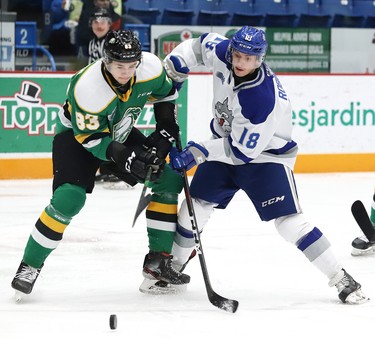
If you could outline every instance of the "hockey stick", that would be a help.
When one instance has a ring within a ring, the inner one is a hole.
[[[206,264],[201,241],[199,231],[197,225],[196,217],[191,197],[190,192],[189,184],[187,176],[186,169],[183,169],[184,189],[191,225],[195,242],[196,250],[198,254],[199,259],[203,276],[208,297],[209,301],[215,306],[222,310],[233,313],[235,313],[240,303],[236,300],[226,298],[219,295],[214,291],[211,285]],[[183,151],[182,150],[181,141],[180,136],[176,141],[176,145],[179,152]]]
[[[135,224],[137,219],[144,209],[147,207],[151,200],[152,196],[150,193],[146,195],[147,187],[148,189],[147,185],[151,177],[152,169],[150,166],[147,171],[147,172],[144,185],[141,194],[137,207],[134,217],[132,226],[133,228]]]
[[[375,230],[364,205],[360,200],[356,200],[352,205],[351,209],[353,216],[355,219],[360,228],[366,237],[370,242],[374,242],[375,240]]]
[[[137,207],[134,217],[132,227],[133,228],[135,224],[137,219],[142,212],[148,205],[151,201],[152,195],[150,194],[145,195],[148,187],[147,185],[149,184],[152,173],[152,168],[150,165],[147,171],[144,184],[139,201]],[[154,147],[152,150],[152,154],[156,154],[156,150]]]

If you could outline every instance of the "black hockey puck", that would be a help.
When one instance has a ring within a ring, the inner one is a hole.
[[[117,328],[117,315],[115,314],[111,314],[109,320],[110,328],[113,330]]]

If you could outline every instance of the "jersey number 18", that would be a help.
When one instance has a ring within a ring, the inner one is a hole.
[[[250,133],[249,135],[249,132],[247,128],[244,128],[244,129],[240,138],[239,143],[246,146],[248,148],[252,149],[256,147],[260,134],[258,133]]]

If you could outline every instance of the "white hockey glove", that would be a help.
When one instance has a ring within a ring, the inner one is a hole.
[[[168,76],[172,79],[174,86],[177,90],[180,90],[185,80],[188,76],[189,71],[190,71],[183,61],[183,60],[176,56],[172,55],[165,57],[163,64]]]

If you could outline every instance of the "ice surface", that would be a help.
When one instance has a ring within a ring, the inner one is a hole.
[[[34,223],[50,199],[50,180],[3,180],[0,184],[0,339],[25,338],[91,338],[149,338],[153,339],[230,338],[351,338],[366,334],[372,336],[372,324],[375,320],[374,301],[358,306],[340,304],[335,288],[329,288],[327,279],[293,246],[285,242],[277,233],[272,222],[261,222],[244,194],[239,192],[227,209],[216,211],[202,234],[202,241],[208,269],[213,288],[220,295],[238,300],[240,304],[237,313],[232,314],[219,310],[208,302],[198,259],[191,262],[185,271],[192,276],[186,293],[173,296],[153,296],[141,294],[137,289],[142,281],[141,270],[144,256],[148,250],[144,212],[139,218],[135,227],[131,227],[141,188],[121,191],[106,190],[101,186],[96,187],[93,194],[89,196],[85,207],[66,230],[63,241],[48,259],[31,295],[16,305],[10,284],[21,259],[24,247]],[[322,230],[332,244],[332,248],[348,272],[361,283],[366,294],[375,301],[375,257],[354,257],[350,255],[352,240],[361,233],[349,211],[352,202],[360,198],[369,209],[375,183],[375,173],[297,174],[296,179],[301,203],[308,220]],[[114,331],[109,328],[109,314],[118,314],[118,328]]]

